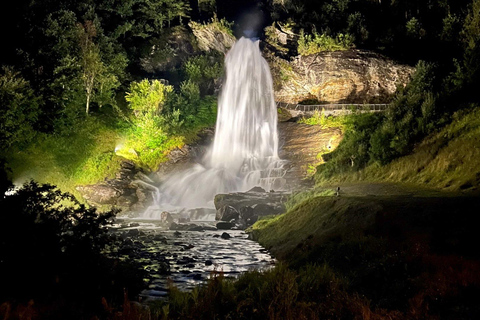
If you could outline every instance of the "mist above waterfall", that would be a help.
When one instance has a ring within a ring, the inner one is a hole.
[[[283,162],[278,157],[277,112],[273,94],[273,85],[269,66],[259,50],[259,41],[254,42],[244,37],[238,40],[227,54],[225,59],[226,71],[226,78],[218,102],[218,113],[214,141],[201,163],[196,164],[193,168],[174,174],[163,182],[156,197],[156,205],[166,209],[173,207],[193,208],[198,207],[213,207],[213,199],[216,194],[247,190],[255,186],[261,186],[267,190],[272,189],[283,173],[282,169]]]

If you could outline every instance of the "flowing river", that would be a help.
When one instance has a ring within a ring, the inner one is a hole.
[[[147,272],[147,287],[141,294],[144,300],[159,299],[166,297],[169,287],[169,282],[181,290],[191,290],[195,286],[200,284],[210,277],[213,272],[222,272],[227,277],[235,277],[243,272],[254,269],[264,269],[272,267],[275,263],[275,259],[271,257],[267,251],[256,242],[248,239],[247,234],[240,230],[216,230],[212,222],[194,222],[201,227],[202,231],[176,231],[166,230],[165,226],[156,221],[124,220],[119,219],[109,230],[116,233],[125,239],[123,245],[116,254],[120,258],[134,257],[143,267]]]

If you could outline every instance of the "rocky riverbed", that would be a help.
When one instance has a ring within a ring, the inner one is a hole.
[[[255,241],[249,240],[247,234],[239,230],[215,230],[212,222],[195,222],[204,227],[202,231],[179,231],[167,230],[164,225],[156,221],[120,220],[110,227],[110,231],[123,239],[123,245],[110,254],[122,259],[132,258],[141,264],[147,273],[146,282],[146,288],[141,295],[145,300],[158,299],[164,298],[168,294],[169,282],[181,290],[189,290],[208,279],[213,273],[221,272],[228,277],[235,277],[241,273],[253,269],[263,269],[272,267],[275,263],[275,259]]]

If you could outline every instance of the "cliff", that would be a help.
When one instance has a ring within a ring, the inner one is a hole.
[[[363,50],[348,50],[344,51],[324,52],[308,56],[297,56],[288,61],[277,57],[271,60],[271,66],[275,80],[276,86],[275,96],[277,101],[289,103],[297,103],[303,100],[316,100],[320,102],[337,103],[386,103],[390,101],[398,85],[406,85],[414,71],[413,67],[400,64],[379,54]]]

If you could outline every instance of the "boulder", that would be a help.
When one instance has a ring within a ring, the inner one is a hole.
[[[214,202],[217,209],[216,220],[219,220],[227,222],[234,222],[237,226],[231,225],[229,229],[234,227],[240,229],[245,229],[257,221],[259,216],[272,215],[280,214],[285,212],[285,208],[284,203],[287,199],[289,193],[285,192],[264,192],[264,189],[254,188],[244,193],[219,194],[215,196]],[[221,229],[218,224],[216,228]]]
[[[228,221],[237,220],[239,217],[239,213],[235,208],[231,206],[226,205],[218,209],[217,208],[215,220]]]
[[[255,215],[255,213],[254,209],[250,206],[245,206],[240,208],[240,219],[241,219],[246,221],[251,218]]]
[[[160,221],[164,223],[172,223],[173,221],[173,219],[170,213],[166,211],[162,211],[164,212],[161,212],[160,217]]]
[[[232,237],[227,233],[225,232],[224,231],[220,237],[223,239],[229,239]]]

